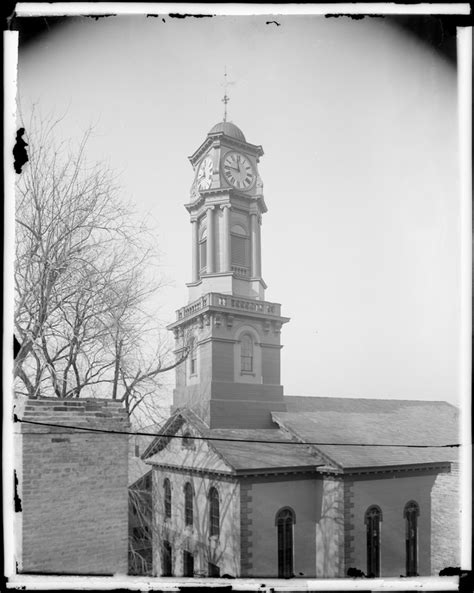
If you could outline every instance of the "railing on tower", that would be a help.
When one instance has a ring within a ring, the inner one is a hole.
[[[177,311],[177,319],[181,320],[198,312],[208,306],[220,307],[221,308],[240,311],[253,312],[266,315],[275,316],[280,316],[281,307],[279,303],[274,303],[253,299],[217,293],[210,293],[201,297],[188,305],[183,307]]]
[[[249,277],[250,273],[249,268],[241,266],[232,265],[232,272],[234,272],[235,276],[238,277]]]

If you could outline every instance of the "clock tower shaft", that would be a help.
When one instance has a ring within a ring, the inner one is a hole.
[[[228,122],[223,122],[212,129],[203,143],[189,159],[196,171],[190,201],[186,206],[190,216],[192,230],[192,274],[188,304],[177,311],[177,320],[168,327],[174,332],[176,356],[181,357],[188,352],[185,362],[177,367],[173,408],[190,407],[212,428],[268,428],[272,426],[270,412],[286,410],[280,376],[281,326],[289,320],[281,315],[279,304],[265,301],[265,283],[262,278],[261,259],[261,217],[267,210],[263,196],[263,186],[258,173],[258,162],[263,153],[262,147],[249,144],[238,127]]]

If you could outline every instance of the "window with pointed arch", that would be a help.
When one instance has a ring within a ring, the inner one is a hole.
[[[197,352],[196,341],[194,337],[189,341],[189,373],[191,377],[197,374]]]
[[[367,576],[376,577],[380,577],[380,565],[381,543],[381,532],[382,510],[376,505],[372,505],[367,510],[365,514],[365,520],[367,532]]]
[[[219,493],[215,487],[211,487],[209,491],[209,532],[211,536],[218,536],[220,532],[220,512]]]
[[[252,337],[248,334],[244,334],[241,338],[241,373],[252,373],[254,369],[254,358],[253,341]]]
[[[184,499],[185,521],[185,526],[193,526],[193,488],[190,482],[186,482],[184,489]]]
[[[293,535],[295,521],[296,523],[294,510],[289,507],[284,507],[278,511],[275,521],[277,528],[278,567],[278,578],[287,578],[293,576]]]
[[[420,512],[418,503],[412,500],[405,505],[404,512],[404,516],[406,524],[406,576],[417,576],[418,572],[418,517]]]
[[[171,519],[172,510],[171,487],[170,480],[166,477],[163,483],[164,497],[164,511],[165,519]]]

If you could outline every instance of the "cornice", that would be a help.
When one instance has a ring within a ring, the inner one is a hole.
[[[147,463],[155,468],[175,473],[186,474],[201,475],[218,477],[234,482],[236,477],[234,470],[227,471],[206,468],[186,466],[181,466],[151,461],[147,461]]]
[[[248,319],[250,318],[269,323],[274,322],[280,324],[278,328],[273,328],[278,334],[283,324],[288,322],[290,318],[258,312],[227,308],[226,307],[212,304],[209,304],[166,326],[168,330],[176,330],[180,327],[184,327],[196,321],[201,316],[224,315],[230,315],[234,318],[239,318]],[[266,331],[270,331],[271,327]]]
[[[255,211],[260,214],[265,214],[268,210],[263,195],[253,195],[243,192],[231,187],[221,187],[217,188],[212,188],[205,190],[200,190],[196,199],[184,204],[187,211],[193,216],[198,216],[201,212],[202,208],[206,206],[206,201],[210,200],[212,205],[221,205],[230,204],[234,210],[240,209],[243,212]]]
[[[220,478],[232,482],[234,482],[240,478],[263,477],[306,475],[315,477],[317,466],[313,465],[298,467],[288,467],[248,469],[233,469],[228,472],[222,470],[218,470],[200,467],[186,466],[180,466],[171,464],[148,461],[146,462],[154,468],[176,473],[183,474],[201,475]]]
[[[412,474],[423,472],[432,472],[434,471],[450,469],[451,462],[434,462],[432,463],[410,464],[409,465],[401,464],[390,466],[377,466],[353,468],[346,468],[341,472],[346,476],[360,477],[367,476],[374,477],[379,476],[401,474],[399,473]]]
[[[224,146],[230,148],[235,148],[243,151],[255,156],[258,163],[260,158],[264,153],[262,146],[253,144],[233,138],[224,134],[224,132],[217,132],[208,135],[204,141],[192,155],[188,157],[189,160],[194,167],[199,160],[210,148]]]

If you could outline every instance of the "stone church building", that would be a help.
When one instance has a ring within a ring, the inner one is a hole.
[[[456,449],[440,446],[459,441],[457,408],[444,402],[285,396],[280,377],[281,330],[289,319],[282,316],[280,304],[265,301],[265,283],[262,276],[260,230],[266,207],[258,166],[263,147],[248,142],[240,129],[230,122],[222,122],[213,127],[190,159],[195,172],[188,209],[192,232],[192,270],[188,304],[177,311],[177,319],[170,327],[175,337],[175,350],[178,358],[189,352],[184,363],[177,367],[173,412],[161,432],[168,436],[156,437],[142,457],[153,469],[153,572],[157,576],[314,577],[345,577],[349,568],[356,568],[371,576],[437,575],[443,567],[460,565],[460,518],[459,479]]]

